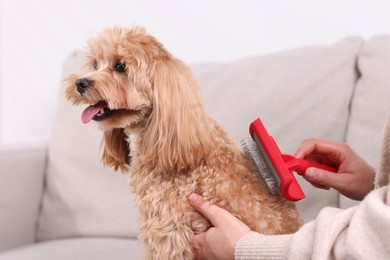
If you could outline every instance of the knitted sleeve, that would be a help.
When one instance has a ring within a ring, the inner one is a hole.
[[[237,243],[235,247],[235,259],[286,259],[287,252],[289,243],[293,235],[280,235],[270,236],[264,235],[254,232],[250,232],[240,239]]]
[[[385,126],[383,131],[381,147],[381,159],[378,166],[378,171],[377,171],[375,183],[376,183],[376,187],[381,187],[386,185],[389,183],[390,163],[390,113],[388,113],[386,121]]]
[[[249,233],[241,238],[237,243],[235,249],[235,259],[327,259],[331,258],[342,259],[388,259],[390,255],[390,241],[388,238],[390,235],[390,208],[388,204],[387,195],[388,187],[386,186],[370,193],[358,206],[344,210],[333,208],[325,208],[319,214],[316,220],[305,224],[297,233],[290,235],[286,235],[268,236],[253,232]]]

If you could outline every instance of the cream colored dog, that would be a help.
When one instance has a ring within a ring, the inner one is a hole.
[[[153,37],[147,34],[144,29],[139,27],[128,29],[116,27],[104,30],[101,34],[89,41],[89,54],[87,64],[87,72],[69,76],[66,91],[66,98],[75,104],[89,104],[82,114],[82,120],[85,124],[93,119],[104,130],[102,163],[124,171],[131,171],[131,185],[136,196],[136,203],[140,212],[141,238],[148,259],[193,259],[194,255],[191,246],[192,235],[207,230],[211,224],[188,204],[187,197],[192,192],[198,193],[231,212],[245,223],[253,230],[266,234],[282,234],[296,231],[301,226],[301,219],[295,205],[278,196],[270,195],[256,176],[256,171],[243,151],[237,147],[222,127],[207,114],[201,100],[199,87],[190,70],[184,63],[174,57]]]

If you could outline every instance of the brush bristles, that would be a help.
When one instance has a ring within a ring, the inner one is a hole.
[[[279,189],[280,183],[279,178],[278,178],[273,166],[265,152],[256,136],[254,136],[255,140],[253,140],[250,138],[245,138],[241,140],[241,146],[256,167],[260,178],[265,184],[268,188],[271,193],[275,195],[279,193]],[[257,145],[256,143],[257,140]]]

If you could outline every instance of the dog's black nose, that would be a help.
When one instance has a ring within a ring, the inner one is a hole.
[[[77,88],[77,91],[81,94],[83,94],[90,85],[91,83],[91,81],[85,78],[80,78],[82,79],[77,79],[75,83]]]

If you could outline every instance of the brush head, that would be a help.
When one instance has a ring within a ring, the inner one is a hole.
[[[279,188],[280,193],[288,200],[293,201],[297,201],[304,198],[305,196],[299,184],[295,178],[293,174],[293,170],[290,170],[286,164],[282,155],[279,148],[273,138],[270,136],[259,118],[250,124],[250,133],[256,145],[259,152],[261,158],[267,162],[267,165],[273,175],[277,181]]]
[[[260,179],[265,185],[267,187],[271,194],[275,195],[279,194],[279,188],[280,184],[279,179],[275,170],[272,166],[272,164],[268,158],[265,151],[260,144],[260,143],[256,136],[252,139],[248,137],[241,140],[241,146],[244,151],[248,156],[254,165],[257,170],[258,175]]]

